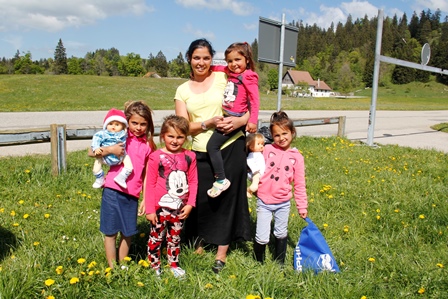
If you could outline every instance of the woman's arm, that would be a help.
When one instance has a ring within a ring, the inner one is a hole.
[[[248,121],[250,116],[250,112],[245,112],[247,113],[240,117],[232,116],[223,118],[223,120],[218,122],[216,126],[219,130],[227,134],[233,131],[238,128],[246,125]]]
[[[223,116],[214,116],[213,118],[206,120],[203,122],[190,122],[190,126],[189,127],[190,131],[190,135],[196,135],[203,132],[207,129],[213,128],[217,126],[217,124],[223,120]],[[186,108],[186,104],[182,101],[178,100],[175,100],[175,111],[176,115],[181,116],[187,119],[188,120],[190,120],[188,112]]]

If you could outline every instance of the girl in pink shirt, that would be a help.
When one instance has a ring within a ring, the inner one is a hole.
[[[295,148],[291,148],[291,144],[296,135],[296,131],[293,122],[284,111],[274,112],[271,118],[270,130],[273,138],[273,144],[266,145],[263,151],[263,155],[265,159],[265,171],[260,181],[257,193],[257,214],[256,233],[254,245],[254,250],[257,261],[262,262],[264,261],[265,248],[269,241],[272,217],[274,217],[275,258],[280,264],[284,264],[287,244],[287,236],[288,220],[291,204],[290,199],[294,196],[296,204],[300,217],[306,218],[307,214],[307,199],[305,179],[305,170],[304,159],[300,152]],[[291,182],[294,186],[294,195],[293,193]]]
[[[196,202],[198,183],[196,156],[192,151],[184,149],[183,145],[189,133],[189,121],[182,116],[170,115],[165,118],[161,128],[160,139],[164,147],[156,151],[150,156],[147,168],[145,196],[146,219],[152,223],[148,243],[148,258],[157,276],[161,275],[161,249],[162,243],[166,238],[167,255],[170,266],[170,270],[175,277],[184,277],[185,271],[179,266],[180,236],[183,227],[184,221],[189,215]]]
[[[148,160],[149,156],[156,148],[155,144],[153,140],[154,130],[152,115],[152,111],[143,101],[135,101],[125,103],[125,115],[129,125],[128,130],[128,137],[126,141],[126,151],[133,162],[134,168],[128,179],[126,189],[116,183],[114,179],[120,172],[124,166],[122,164],[111,166],[107,174],[102,196],[100,215],[100,231],[105,235],[104,242],[106,257],[109,265],[112,269],[116,263],[121,261],[128,255],[132,237],[138,232],[137,227],[138,203],[145,175],[145,167]],[[112,154],[119,156],[124,155],[124,148],[120,144],[102,148],[100,152],[99,156],[106,156]],[[118,233],[120,233],[120,238],[118,242],[118,261],[117,259],[116,248]],[[92,150],[89,148],[89,156],[96,157]]]

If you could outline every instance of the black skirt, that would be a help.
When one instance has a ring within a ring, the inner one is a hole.
[[[224,163],[226,178],[230,180],[231,186],[219,196],[215,198],[210,198],[207,194],[207,190],[211,188],[215,180],[208,153],[196,152],[198,175],[198,192],[196,206],[192,211],[186,222],[184,229],[185,236],[188,241],[194,241],[201,240],[208,244],[221,245],[227,245],[234,241],[247,241],[251,239],[249,210],[246,192],[247,186],[247,169],[245,147],[245,137],[240,137],[221,151]]]

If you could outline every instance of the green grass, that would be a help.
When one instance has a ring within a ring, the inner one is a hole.
[[[448,123],[442,123],[432,126],[431,127],[432,129],[443,132],[448,133]]]
[[[184,82],[185,79],[116,77],[62,75],[58,76],[44,75],[0,75],[0,112],[45,111],[107,110],[111,107],[120,107],[128,100],[145,100],[153,110],[169,110],[174,109],[173,100],[177,86]],[[433,82],[417,83],[402,85],[396,85],[379,88],[377,106],[377,110],[448,110],[448,90],[447,86]],[[312,99],[294,98],[282,96],[281,108],[285,110],[369,110],[371,102],[371,89],[366,89],[355,93],[356,96],[364,96],[365,98],[342,99],[330,98],[318,98]],[[260,93],[261,110],[277,110],[277,94],[272,92],[268,94]]]
[[[252,257],[251,242],[233,245],[228,257],[227,266],[219,277],[210,270],[215,254],[213,247],[198,257],[189,246],[182,249],[181,264],[189,276],[184,280],[176,280],[166,271],[160,280],[140,261],[145,259],[145,247],[149,226],[143,217],[139,219],[140,234],[134,238],[127,270],[115,270],[107,274],[102,235],[99,231],[99,214],[101,191],[92,189],[92,161],[84,151],[67,154],[67,171],[57,177],[50,176],[51,164],[49,155],[0,158],[0,179],[2,183],[0,209],[0,298],[46,298],[51,295],[58,298],[258,298],[313,298],[448,298],[447,248],[448,238],[448,178],[446,170],[448,155],[432,150],[419,150],[395,146],[368,147],[335,137],[323,138],[301,137],[294,142],[305,157],[309,203],[309,216],[322,231],[341,269],[339,274],[294,273],[292,266],[293,250],[305,222],[299,218],[295,209],[291,209],[286,267],[282,269],[273,261],[270,252],[264,265],[257,264]],[[256,223],[255,200],[250,199],[252,223]],[[49,287],[45,283],[49,278],[55,281]],[[62,269],[61,275],[55,271],[60,265]],[[80,280],[71,285],[73,277]]]

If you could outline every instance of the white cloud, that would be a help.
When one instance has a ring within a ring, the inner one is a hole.
[[[242,16],[249,15],[254,13],[259,10],[250,3],[242,1],[230,0],[176,0],[175,2],[185,7],[199,9],[205,8],[218,11],[225,10],[230,10],[233,14]]]
[[[13,1],[7,0],[0,0],[0,31],[4,32],[14,30],[27,30],[38,29],[48,31],[58,31],[68,27],[77,27],[94,23],[99,20],[115,15],[133,14],[138,15],[147,12],[153,11],[153,8],[147,6],[144,0],[128,0],[124,1],[116,0],[67,0],[63,1],[57,0],[17,0]]]
[[[416,4],[415,9],[418,15],[422,10],[425,10],[430,9],[433,14],[437,9],[440,9],[442,13],[448,14],[448,1],[444,0],[416,0]]]
[[[212,40],[215,38],[215,34],[214,33],[209,31],[207,32],[200,30],[202,29],[197,29],[193,27],[189,22],[185,27],[184,30],[185,33],[190,34],[191,34],[197,38],[205,38],[211,40]]]
[[[351,2],[342,2],[341,5],[342,10],[344,11],[346,15],[350,14],[354,20],[358,18],[362,18],[366,15],[370,18],[374,17],[374,16],[378,15],[378,8],[367,1],[358,1],[354,0]]]

